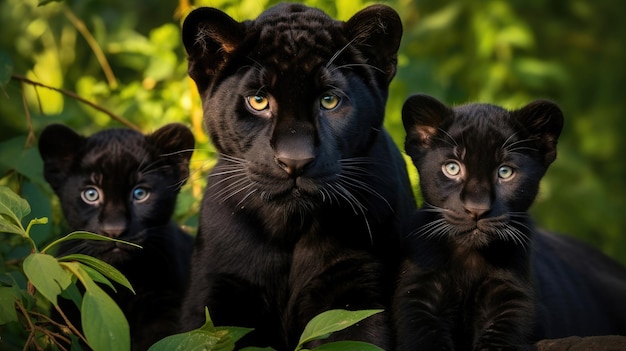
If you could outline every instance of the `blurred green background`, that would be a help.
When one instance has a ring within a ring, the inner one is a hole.
[[[544,228],[578,237],[626,264],[626,206],[624,202],[626,171],[626,143],[620,141],[626,129],[624,87],[626,80],[626,24],[623,4],[614,0],[527,0],[509,1],[487,0],[446,1],[380,1],[397,9],[403,21],[405,31],[400,52],[398,74],[392,83],[386,124],[402,149],[404,136],[399,112],[406,97],[417,92],[428,93],[450,104],[478,101],[518,108],[536,98],[549,98],[561,105],[565,115],[565,128],[559,143],[558,157],[546,176],[532,212],[537,223]],[[277,1],[257,0],[230,1],[150,0],[70,0],[58,2],[39,0],[1,0],[0,6],[0,184],[10,186],[30,201],[34,217],[50,217],[53,224],[34,229],[35,240],[46,241],[65,232],[57,201],[42,177],[42,164],[35,146],[37,137],[44,126],[54,122],[66,123],[87,136],[105,128],[132,125],[144,132],[150,132],[169,122],[182,122],[192,127],[197,140],[190,179],[180,195],[176,218],[193,232],[206,172],[211,166],[215,156],[203,130],[200,103],[193,83],[186,75],[186,61],[180,38],[180,25],[183,17],[194,6],[212,6],[222,9],[238,20],[253,18]],[[303,3],[321,8],[337,19],[346,20],[358,10],[372,3],[359,0],[310,0]],[[74,98],[43,87],[33,87],[29,80],[70,92],[121,117],[120,121]],[[19,254],[14,237],[1,237],[0,258],[6,260]],[[415,170],[410,166],[413,181],[418,182]]]

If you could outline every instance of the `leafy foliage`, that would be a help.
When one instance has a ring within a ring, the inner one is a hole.
[[[40,252],[30,236],[30,228],[35,224],[45,224],[48,220],[32,219],[25,230],[21,223],[22,218],[30,212],[30,205],[7,187],[0,186],[0,232],[18,235],[30,242],[31,252],[24,259],[22,265],[23,272],[28,281],[27,285],[28,295],[21,291],[18,285],[14,283],[2,288],[0,297],[2,316],[0,320],[4,323],[22,323],[29,334],[24,345],[41,349],[54,345],[61,348],[70,343],[67,336],[58,334],[46,325],[51,324],[70,330],[74,337],[79,337],[94,350],[130,350],[130,337],[128,324],[124,315],[112,298],[93,281],[95,280],[111,286],[110,279],[132,290],[130,284],[122,274],[110,265],[94,258],[82,255],[67,256],[59,259],[46,253],[46,250],[63,241],[80,238],[85,239],[109,240],[108,238],[89,233],[78,233],[70,234],[49,245]],[[58,296],[67,291],[75,290],[77,279],[85,289],[80,307],[82,327],[85,336],[68,320],[58,306]],[[49,317],[49,312],[38,312],[39,308],[25,307],[32,304],[32,297],[38,302],[50,303],[60,314],[68,325],[64,326]],[[15,310],[22,312],[21,321]]]

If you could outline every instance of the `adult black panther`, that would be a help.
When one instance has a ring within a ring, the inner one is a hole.
[[[396,12],[383,4],[363,9],[346,22],[334,20],[318,9],[287,3],[270,8],[254,20],[238,22],[215,8],[199,8],[190,13],[183,24],[183,39],[188,55],[190,75],[196,83],[203,102],[206,127],[220,158],[210,174],[200,213],[200,226],[194,251],[190,285],[184,303],[182,323],[184,331],[198,327],[204,322],[204,307],[207,306],[216,325],[233,325],[255,328],[239,345],[270,346],[280,350],[294,349],[306,323],[317,314],[335,308],[357,309],[388,308],[397,253],[397,236],[403,221],[415,207],[403,157],[382,126],[389,84],[396,72],[397,54],[403,27]],[[336,339],[351,339],[372,342],[384,348],[391,347],[391,332],[386,311],[332,336]]]

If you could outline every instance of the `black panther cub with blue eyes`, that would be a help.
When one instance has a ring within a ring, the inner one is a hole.
[[[89,137],[83,137],[66,126],[55,124],[44,128],[39,140],[39,150],[44,162],[44,176],[59,198],[67,224],[72,231],[87,231],[137,244],[144,248],[140,249],[128,245],[102,241],[74,240],[63,243],[59,249],[58,256],[77,253],[89,255],[113,265],[127,277],[137,295],[120,286],[112,296],[125,314],[129,323],[133,350],[147,350],[150,345],[175,331],[180,302],[188,273],[193,241],[192,237],[171,221],[179,189],[187,180],[189,173],[188,165],[194,146],[194,137],[188,128],[180,124],[169,124],[148,135],[128,129],[112,129],[99,132]],[[64,310],[74,311],[73,324],[79,327],[79,316],[69,301],[62,299]]]
[[[540,180],[556,156],[556,146],[563,124],[562,112],[554,103],[538,100],[512,112],[489,104],[470,104],[451,108],[429,96],[416,94],[407,100],[403,109],[403,120],[407,133],[405,146],[419,173],[424,204],[415,217],[414,229],[407,237],[408,258],[402,268],[394,306],[399,350],[523,350],[531,344],[535,306],[530,260],[533,228],[527,212],[537,194]]]
[[[397,53],[402,33],[402,24],[396,12],[388,6],[374,5],[361,10],[345,22],[334,20],[320,10],[293,3],[284,3],[268,9],[255,19],[241,22],[214,8],[199,8],[191,12],[183,23],[183,40],[188,56],[190,77],[195,81],[203,102],[205,123],[212,142],[219,153],[219,158],[209,177],[201,208],[199,230],[194,250],[190,287],[184,302],[182,328],[186,330],[200,327],[204,322],[206,305],[216,325],[232,325],[254,328],[237,346],[270,346],[280,351],[295,349],[305,325],[316,315],[329,309],[386,309],[379,313],[318,343],[334,340],[356,340],[370,342],[391,350],[393,341],[388,312],[396,266],[398,235],[404,219],[415,207],[404,161],[399,150],[382,126],[389,84],[396,72]]]

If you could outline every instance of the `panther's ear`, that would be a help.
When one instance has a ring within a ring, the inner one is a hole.
[[[428,95],[419,94],[408,97],[403,106],[402,113],[402,119],[404,127],[406,131],[405,150],[408,155],[413,158],[419,158],[421,154],[432,146],[433,139],[438,133],[445,121],[452,117],[454,113],[452,109],[435,98]]]
[[[181,185],[185,182],[189,175],[189,162],[194,150],[195,139],[190,129],[185,125],[178,123],[170,123],[158,129],[146,137],[149,143],[153,144],[160,152],[160,157],[166,157],[172,165],[176,165],[179,172],[179,178]]]
[[[69,174],[70,170],[81,147],[85,142],[86,138],[78,134],[69,127],[59,124],[53,124],[46,127],[42,132],[39,138],[38,148],[44,164],[44,176],[47,182],[57,191]]]
[[[235,49],[243,39],[245,32],[244,26],[223,12],[214,8],[202,7],[194,10],[185,18],[182,28],[182,39],[187,53],[188,65],[188,74],[195,81],[200,92],[204,91],[209,85],[213,77],[223,66]]]
[[[544,164],[547,168],[556,158],[557,152],[557,142],[563,127],[564,121],[563,113],[556,103],[546,100],[536,100],[518,110],[512,112],[512,114],[528,132],[528,138],[537,141],[536,145],[538,149],[544,156]]]
[[[366,55],[369,64],[373,65],[384,73],[386,80],[388,84],[396,74],[397,64],[397,53],[399,48],[403,30],[402,23],[399,16],[395,10],[388,6],[380,4],[369,6],[353,15],[346,23],[344,28],[348,37],[357,48]]]

